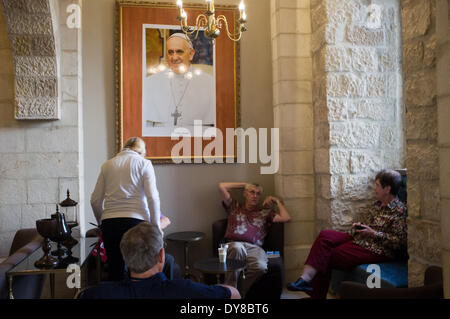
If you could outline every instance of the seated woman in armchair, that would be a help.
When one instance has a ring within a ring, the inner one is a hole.
[[[344,270],[352,268],[360,264],[386,262],[394,259],[406,247],[407,239],[407,227],[406,222],[407,208],[397,197],[402,181],[400,173],[393,170],[382,170],[376,175],[374,188],[377,201],[363,210],[358,222],[353,223],[351,230],[347,233],[331,230],[322,230],[314,243],[307,259],[301,276],[294,282],[288,284],[287,289],[293,291],[304,291],[310,294],[314,298],[326,298],[333,268]]]

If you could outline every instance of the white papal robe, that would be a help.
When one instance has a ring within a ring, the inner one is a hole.
[[[216,126],[216,103],[215,84],[213,76],[191,66],[188,72],[184,74],[177,74],[168,69],[148,77],[143,77],[142,106],[142,136],[170,136],[175,127],[184,127],[190,130],[193,137],[193,130],[194,120],[201,120],[204,128]],[[174,114],[177,113],[181,116],[176,116],[176,125]]]

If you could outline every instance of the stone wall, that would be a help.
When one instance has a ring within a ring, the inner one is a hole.
[[[450,16],[449,12],[450,8],[450,0],[437,0],[436,29],[437,29],[436,44],[437,88],[437,109],[439,161],[439,178],[441,225],[441,238],[442,242],[441,255],[442,264],[444,271],[444,290],[445,298],[450,298],[450,200],[450,127],[447,122],[450,118]]]
[[[383,168],[404,168],[404,147],[402,95],[400,35],[400,13],[398,1],[327,0],[312,1],[312,39],[314,86],[314,98],[316,198],[316,229],[332,228],[340,230],[348,229],[360,207],[364,206],[374,198],[373,186],[375,173]],[[368,8],[369,3],[377,4],[380,11],[380,26],[369,25]]]
[[[407,0],[402,2],[402,33],[404,70],[403,68],[406,117],[405,125],[406,129],[408,183],[407,187],[408,197],[408,249],[410,257],[409,262],[409,286],[422,286],[425,269],[428,265],[441,263],[440,199],[439,180],[439,152],[437,140],[438,135],[437,124],[437,87],[436,48],[437,44],[436,21],[436,1]]]
[[[58,38],[59,29],[52,17],[52,6],[49,0],[28,1],[24,0],[2,0],[8,31],[13,58],[15,83],[14,87],[15,95],[15,119],[60,119],[59,86],[59,71],[57,45],[54,40]]]
[[[66,24],[67,17],[66,8],[71,3],[79,4],[79,1],[61,0],[62,1],[50,1],[58,5],[53,13],[60,36],[55,39],[59,45],[61,72],[61,119],[56,121],[19,121],[15,119],[14,101],[15,97],[14,89],[15,73],[11,42],[14,37],[9,37],[4,10],[0,8],[0,257],[7,256],[15,232],[21,228],[35,227],[35,220],[46,217],[55,212],[55,205],[65,198],[67,189],[70,189],[73,199],[80,200],[80,179],[82,175],[81,114],[81,101],[79,97],[79,84],[81,77],[81,49],[79,45],[79,29],[69,29]],[[33,21],[22,20],[23,28],[33,29]],[[26,0],[20,3],[34,2]],[[32,43],[36,38],[31,36]]]
[[[271,0],[272,58],[273,63],[274,111],[274,117],[275,127],[280,129],[280,168],[278,173],[275,177],[275,189],[277,196],[283,199],[292,218],[285,228],[285,257],[286,281],[292,281],[297,278],[302,268],[314,238],[314,185],[312,85],[311,29],[310,6],[310,0]]]

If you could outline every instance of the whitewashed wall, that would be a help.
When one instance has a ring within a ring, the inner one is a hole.
[[[53,13],[52,17],[56,22],[54,32],[59,35],[56,39],[58,56],[60,60],[59,77],[61,120],[14,120],[14,101],[15,97],[14,84],[15,68],[12,55],[18,52],[11,50],[10,37],[4,10],[0,9],[0,150],[0,256],[7,256],[15,232],[21,228],[35,227],[36,219],[48,217],[55,212],[55,206],[66,197],[66,192],[69,188],[73,199],[83,202],[80,197],[82,158],[80,114],[81,116],[81,101],[79,97],[81,56],[79,42],[79,29],[71,29],[67,27],[66,20],[69,14],[65,10],[70,3],[79,4],[79,1],[47,1],[52,7]],[[36,5],[32,0],[20,0],[17,5],[27,6],[28,10],[33,10],[31,4]],[[33,21],[23,20],[24,27]],[[39,59],[35,60],[39,70]],[[32,25],[27,26],[32,30]],[[35,58],[31,54],[30,59]]]

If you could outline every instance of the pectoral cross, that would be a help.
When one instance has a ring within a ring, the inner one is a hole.
[[[182,114],[178,112],[178,108],[176,108],[174,113],[171,114],[172,117],[174,117],[174,126],[176,126],[177,125],[177,121],[179,117],[181,117]]]

